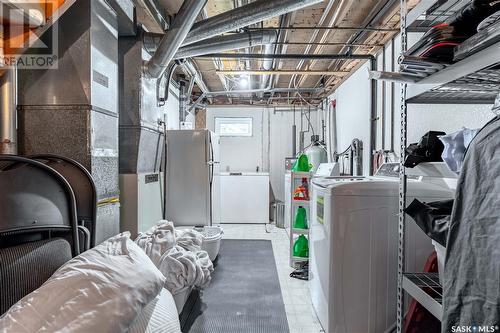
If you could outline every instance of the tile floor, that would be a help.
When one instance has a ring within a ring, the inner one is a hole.
[[[283,229],[279,229],[272,226],[268,226],[268,233],[265,225],[231,224],[224,224],[224,239],[260,239],[271,240],[277,268],[284,303],[290,330],[290,333],[315,333],[324,332],[321,327],[313,309],[309,293],[308,282],[288,277],[293,270],[289,265],[289,240],[287,232]]]

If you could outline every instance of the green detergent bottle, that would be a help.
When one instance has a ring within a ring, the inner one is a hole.
[[[312,167],[309,163],[307,155],[303,154],[301,154],[297,160],[292,168],[292,171],[295,172],[308,172],[310,171]]]
[[[305,207],[299,206],[296,213],[294,225],[294,228],[299,229],[308,229],[307,220],[307,216]]]
[[[300,235],[296,241],[295,242],[293,248],[293,256],[307,258],[309,255],[309,251],[308,242],[307,238],[303,235]]]

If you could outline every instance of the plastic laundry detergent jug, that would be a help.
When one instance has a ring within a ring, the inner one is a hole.
[[[299,206],[296,213],[294,224],[294,228],[299,229],[306,229],[308,228],[307,221],[307,216],[305,207]]]
[[[309,161],[307,155],[303,154],[302,153],[294,164],[292,168],[292,171],[295,172],[308,172],[310,171],[312,167],[309,163]]]
[[[302,182],[294,191],[294,200],[301,200],[306,201],[310,200],[309,195],[309,187],[308,183],[307,178],[302,178]]]
[[[308,239],[303,235],[300,235],[296,241],[295,242],[293,248],[293,256],[298,257],[302,257],[307,258],[309,255]]]

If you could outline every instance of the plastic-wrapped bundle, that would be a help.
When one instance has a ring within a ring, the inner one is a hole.
[[[476,135],[478,131],[477,129],[469,129],[464,127],[460,130],[449,135],[439,136],[439,138],[443,144],[444,148],[441,156],[443,160],[451,171],[459,174],[461,169],[466,150],[470,143]]]
[[[429,131],[422,137],[418,143],[414,143],[409,145],[406,149],[407,155],[404,164],[405,167],[410,168],[414,167],[420,163],[425,162],[441,162],[442,160],[441,155],[444,148],[443,143],[437,138],[446,134],[445,132]]]
[[[464,7],[458,12],[450,18],[449,24],[455,28],[457,33],[461,33],[470,36],[476,33],[479,25],[483,20],[496,12],[500,10],[500,3],[496,0],[472,0],[468,5]]]
[[[405,209],[405,211],[429,237],[443,246],[446,247],[446,243],[449,227],[449,223],[454,200],[447,200],[428,203],[423,203],[416,199]]]

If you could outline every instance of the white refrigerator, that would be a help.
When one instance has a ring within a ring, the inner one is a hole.
[[[167,155],[166,214],[167,220],[172,221],[175,226],[193,226],[216,225],[220,224],[220,162],[219,153],[220,141],[219,136],[208,130],[168,130],[167,135]]]

